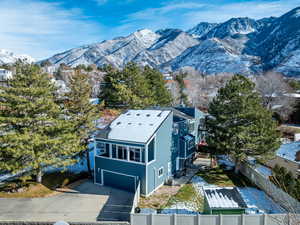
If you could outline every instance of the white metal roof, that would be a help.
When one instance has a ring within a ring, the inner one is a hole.
[[[122,114],[111,123],[109,128],[112,129],[109,131],[108,138],[110,139],[137,142],[146,143],[165,119],[166,119],[170,112],[169,110],[164,111],[160,110],[130,110]]]
[[[203,187],[206,198],[210,208],[246,208],[246,205],[237,189],[233,187]]]

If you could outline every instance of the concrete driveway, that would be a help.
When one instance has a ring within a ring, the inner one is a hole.
[[[64,192],[54,196],[44,198],[22,199],[8,199],[0,198],[0,220],[23,221],[57,221],[62,220],[70,222],[84,222],[107,221],[128,221],[133,199],[133,193],[128,192],[103,186],[95,185],[90,181],[86,181],[68,192]]]

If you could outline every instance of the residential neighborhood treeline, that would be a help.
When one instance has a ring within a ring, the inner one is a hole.
[[[18,63],[14,65],[16,72],[12,79],[8,81],[9,86],[0,86],[1,109],[0,114],[0,144],[0,170],[16,172],[31,168],[37,177],[37,181],[41,182],[42,168],[49,165],[56,166],[66,166],[74,162],[73,156],[79,153],[86,152],[89,137],[94,128],[94,121],[102,115],[99,106],[90,104],[89,100],[92,91],[88,76],[82,72],[82,67],[77,67],[69,82],[69,91],[63,94],[58,94],[57,89],[49,77],[43,73],[38,65]],[[272,155],[279,146],[279,135],[276,131],[276,124],[272,119],[272,113],[263,106],[261,97],[255,89],[255,84],[245,77],[240,75],[236,75],[220,89],[217,95],[209,105],[208,111],[210,115],[207,125],[209,134],[208,143],[219,153],[225,153],[233,155],[237,162],[243,161],[248,156]],[[173,101],[172,96],[165,86],[162,74],[158,71],[147,66],[142,68],[133,63],[128,63],[124,69],[120,70],[107,66],[103,69],[106,73],[100,89],[100,98],[105,108],[130,109],[145,108],[151,106],[170,106]],[[182,104],[188,104],[184,89],[183,78],[188,75],[180,74],[176,79],[180,86],[181,93],[179,97]]]

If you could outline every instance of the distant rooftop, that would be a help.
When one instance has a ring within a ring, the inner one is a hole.
[[[129,110],[118,117],[104,130],[99,132],[96,138],[103,138],[117,140],[145,143],[149,140],[162,123],[169,115],[170,111],[166,110]]]
[[[247,206],[242,197],[239,191],[234,187],[205,187],[203,188],[206,199],[210,208],[221,209],[243,209],[247,208]]]
[[[284,158],[291,161],[298,162],[296,163],[300,164],[300,161],[296,161],[296,156],[297,152],[300,152],[300,141],[296,141],[298,142],[293,142],[285,144],[282,144],[278,150],[277,149],[277,153],[276,151],[277,156]]]

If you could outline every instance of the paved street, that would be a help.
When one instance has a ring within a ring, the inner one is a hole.
[[[129,212],[130,212],[133,199],[133,193],[128,192],[108,187],[104,187],[93,184],[91,181],[87,181],[74,188],[69,192],[56,195],[51,197],[28,199],[8,199],[0,198],[0,220],[49,221],[54,221],[63,220],[71,222],[93,222],[101,220],[112,221],[120,221],[129,220]]]

